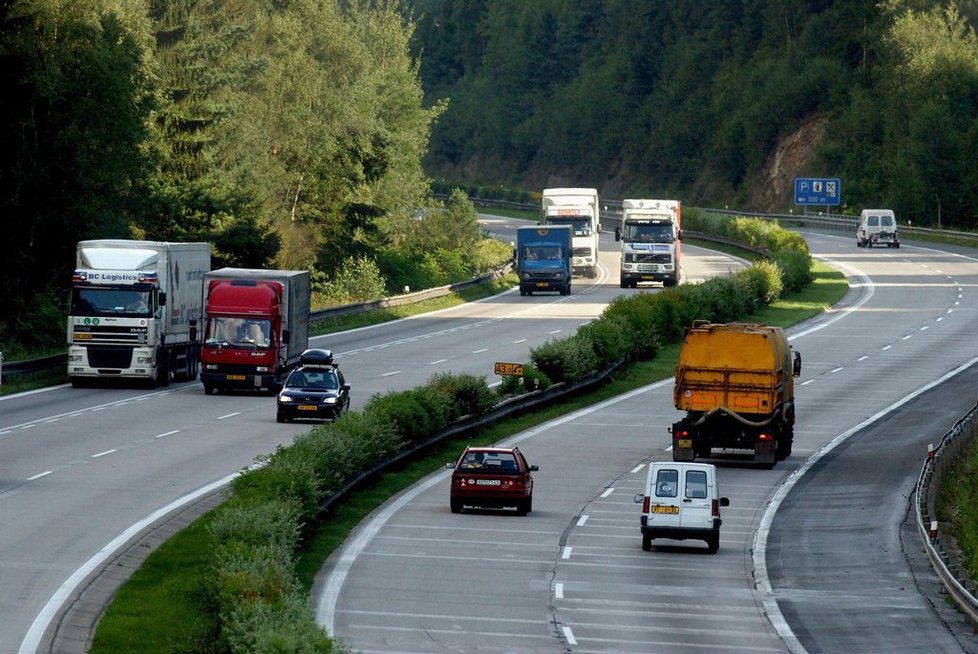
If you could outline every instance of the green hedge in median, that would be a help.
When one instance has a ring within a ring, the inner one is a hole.
[[[349,412],[334,423],[323,425],[297,437],[292,446],[279,448],[231,482],[229,499],[202,519],[209,529],[188,529],[197,540],[196,547],[210,552],[208,581],[198,583],[180,600],[196,607],[196,622],[171,642],[170,651],[219,653],[228,652],[332,652],[341,650],[315,622],[295,573],[295,555],[316,522],[323,499],[338,493],[347,484],[412,445],[420,444],[466,415],[479,415],[491,409],[503,396],[546,387],[553,383],[578,381],[590,373],[624,362],[654,359],[662,344],[677,342],[694,319],[725,322],[740,318],[812,278],[807,247],[801,238],[759,219],[737,219],[723,223],[704,218],[696,230],[739,240],[768,250],[772,256],[730,276],[714,278],[697,285],[685,284],[654,293],[640,292],[613,300],[599,318],[581,327],[575,334],[532,348],[522,378],[508,378],[494,391],[481,376],[438,374],[421,387],[372,396],[360,412]],[[101,625],[91,651],[141,651],[130,647],[136,636],[126,639],[126,647],[101,635]],[[147,614],[147,629],[159,629],[160,623]]]

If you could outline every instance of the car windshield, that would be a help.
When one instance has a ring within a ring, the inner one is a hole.
[[[335,390],[339,389],[339,383],[335,371],[331,370],[297,370],[290,375],[287,381],[286,385],[290,387],[305,388],[324,390]]]

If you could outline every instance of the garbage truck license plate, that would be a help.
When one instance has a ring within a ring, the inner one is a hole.
[[[677,439],[676,447],[681,448],[692,448],[692,439],[686,438]]]

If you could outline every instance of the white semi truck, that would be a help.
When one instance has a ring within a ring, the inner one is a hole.
[[[660,282],[666,287],[675,285],[680,281],[681,217],[681,203],[676,200],[642,199],[627,199],[622,201],[622,223],[615,231],[615,240],[621,242],[620,288],[636,287],[639,282]]]
[[[572,266],[574,274],[581,274],[590,278],[596,277],[598,261],[600,222],[598,194],[595,188],[549,188],[542,191],[542,223],[548,225],[569,225],[573,228],[572,249]]]
[[[210,245],[206,243],[177,243],[129,240],[90,240],[78,242],[67,329],[68,351],[68,376],[73,386],[83,386],[96,380],[120,379],[166,386],[172,381],[188,381],[197,378],[203,310],[203,278],[210,269]]]

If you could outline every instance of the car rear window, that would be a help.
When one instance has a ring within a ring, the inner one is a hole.
[[[483,472],[492,473],[499,473],[503,474],[520,472],[516,457],[513,453],[507,452],[500,453],[494,452],[468,452],[463,459],[460,467],[467,470],[474,469],[478,469]]]

